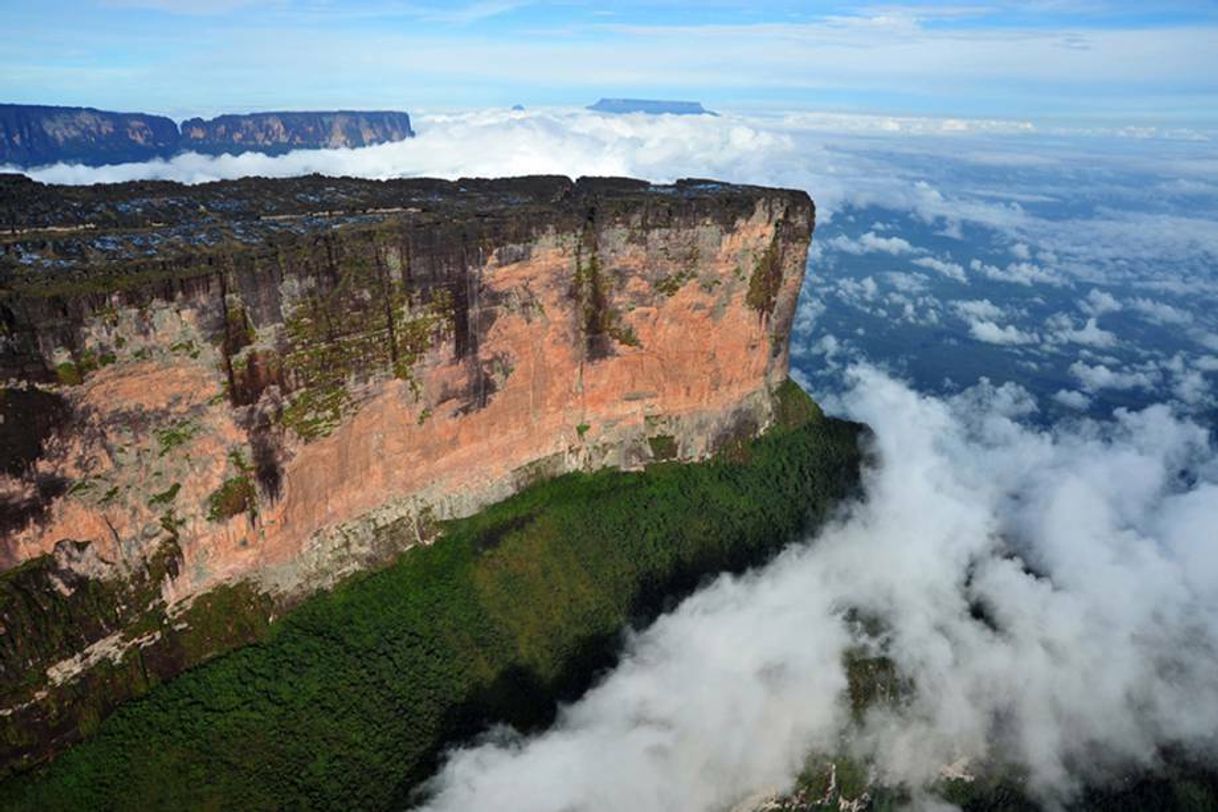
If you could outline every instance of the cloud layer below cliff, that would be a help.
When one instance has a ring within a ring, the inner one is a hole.
[[[1103,778],[1132,765],[1153,767],[1164,745],[1213,752],[1218,721],[1218,508],[1218,461],[1204,431],[1159,407],[1118,415],[1114,422],[1036,432],[1018,422],[1033,407],[1027,394],[1014,385],[976,387],[950,400],[931,399],[871,368],[854,368],[851,388],[836,406],[874,426],[879,463],[867,479],[866,500],[808,544],[796,545],[767,567],[741,577],[722,577],[629,641],[620,665],[581,700],[563,710],[553,729],[532,738],[497,729],[478,745],[455,752],[432,784],[431,810],[718,810],[789,784],[809,751],[870,756],[885,779],[921,786],[946,766],[998,753],[1028,770],[1032,787],[1044,799],[1067,799],[1083,780]],[[851,729],[842,654],[860,642],[884,651],[912,681],[912,693],[899,710],[876,711]],[[885,632],[863,641],[851,617],[878,618]]]
[[[1042,130],[1020,121],[803,113],[719,117],[689,116],[605,115],[570,109],[519,111],[495,109],[456,114],[415,116],[418,138],[360,149],[306,150],[275,157],[253,153],[217,157],[188,153],[169,160],[98,167],[59,164],[26,172],[43,182],[75,184],[162,179],[193,183],[252,176],[283,177],[312,173],[381,179],[424,176],[448,178],[533,174],[624,175],[665,182],[684,177],[708,177],[735,182],[803,188],[814,195],[822,222],[849,206],[876,205],[913,212],[927,222],[941,221],[957,234],[961,223],[977,223],[1069,250],[1085,245],[1092,256],[1173,258],[1182,247],[1218,255],[1218,241],[1206,216],[1189,217],[1189,208],[1155,215],[1115,211],[1091,222],[1047,222],[1030,212],[1027,204],[1048,199],[1043,193],[1021,194],[1021,182],[1031,170],[1055,172],[1059,182],[1081,165],[1160,178],[1165,186],[1136,188],[1151,201],[1164,194],[1212,198],[1218,191],[1218,166],[1209,134],[1185,130]],[[1000,189],[970,188],[966,176],[970,167],[1007,169],[1008,182]]]
[[[418,139],[364,149],[213,158],[186,154],[170,161],[94,169],[58,165],[30,173],[42,181],[74,183],[159,178],[196,182],[251,175],[488,176],[534,173],[643,176],[658,181],[694,176],[808,189],[817,201],[819,225],[809,285],[792,338],[796,375],[822,391],[844,391],[829,407],[872,424],[881,462],[868,481],[867,501],[809,545],[795,546],[769,567],[742,578],[723,578],[629,641],[622,664],[543,735],[529,739],[498,730],[484,744],[456,753],[435,782],[435,810],[722,809],[753,793],[783,788],[809,750],[869,754],[890,779],[920,784],[947,764],[999,751],[1026,767],[1045,798],[1065,797],[1088,777],[1129,764],[1151,765],[1162,745],[1213,748],[1218,713],[1218,459],[1203,430],[1158,405],[1101,423],[1073,419],[1073,409],[1108,417],[1117,394],[1212,415],[1217,374],[1218,158],[1203,133],[1130,131],[1043,133],[1021,123],[806,114],[722,118],[603,116],[580,111],[497,111],[420,117]],[[914,693],[899,713],[874,715],[849,737],[842,653],[856,642],[851,609],[882,620],[888,631],[877,644],[913,679]],[[846,372],[849,358],[900,368],[908,353],[913,388],[866,366]],[[914,391],[957,392],[980,374],[1022,381],[935,399]]]

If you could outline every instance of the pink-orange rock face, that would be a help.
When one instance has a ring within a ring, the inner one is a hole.
[[[814,211],[802,193],[691,183],[675,187],[537,179],[488,187],[456,213],[436,207],[436,182],[374,189],[372,213],[348,217],[332,199],[313,204],[328,214],[249,249],[165,254],[157,279],[137,287],[107,283],[85,293],[26,291],[8,304],[13,326],[0,365],[16,388],[60,399],[62,415],[36,429],[42,440],[0,473],[0,498],[10,505],[0,541],[0,567],[12,568],[50,554],[81,577],[122,582],[168,552],[175,561],[156,586],[167,618],[221,585],[245,582],[279,602],[291,600],[433,537],[434,520],[470,514],[543,476],[607,466],[640,467],[658,458],[701,459],[732,438],[755,435],[772,421],[771,391],[787,378],[787,339],[804,270]],[[74,649],[8,653],[15,662],[47,670],[47,681],[62,685],[87,669],[90,645],[112,652],[153,643],[118,624],[77,639]],[[302,216],[288,207],[256,215],[259,229]],[[461,191],[445,185],[439,193],[462,201]]]

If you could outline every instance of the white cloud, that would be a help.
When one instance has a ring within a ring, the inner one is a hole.
[[[1188,312],[1163,302],[1144,298],[1135,298],[1128,303],[1131,309],[1143,316],[1147,320],[1155,324],[1176,326],[1190,324],[1194,317]]]
[[[997,321],[1009,318],[1007,311],[987,299],[980,300],[962,300],[950,302],[949,306],[959,317],[968,322],[970,335],[975,339],[987,343],[1002,345],[1019,345],[1037,343],[1041,340],[1037,333],[1021,330],[1013,325],[999,325]]]
[[[905,239],[898,237],[881,237],[873,231],[868,231],[856,240],[843,235],[836,236],[826,241],[827,245],[839,251],[850,254],[859,255],[870,253],[886,253],[892,255],[899,255],[915,252],[914,247]]]
[[[967,283],[967,277],[964,268],[959,264],[954,262],[941,260],[933,257],[920,257],[911,261],[915,265],[933,270],[947,277],[963,283]]]
[[[214,157],[188,153],[169,160],[94,168],[61,164],[26,173],[43,182],[78,184],[146,179],[166,179],[192,183],[249,176],[286,177],[315,173],[378,179],[419,176],[450,178],[535,174],[596,175],[630,175],[662,182],[690,176],[713,177],[744,182],[810,186],[807,175],[800,176],[790,136],[727,117],[605,116],[580,110],[514,112],[500,109],[454,114],[414,115],[417,138],[357,149],[303,150],[276,157],[254,153]]]
[[[1122,310],[1123,306],[1120,301],[1108,292],[1093,288],[1084,300],[1079,302],[1079,307],[1086,312],[1098,317],[1105,314]]]
[[[1026,286],[1030,286],[1040,283],[1057,286],[1064,285],[1066,281],[1060,274],[1031,262],[1013,262],[1002,268],[973,259],[970,264],[970,269],[988,278],[998,281]]]
[[[1070,374],[1078,380],[1086,390],[1094,392],[1104,389],[1112,389],[1121,390],[1138,388],[1152,390],[1155,385],[1155,378],[1145,371],[1128,371],[1114,370],[1105,364],[1089,365],[1082,361],[1076,361],[1069,368]]]
[[[1058,391],[1052,396],[1054,401],[1073,410],[1085,411],[1091,406],[1091,399],[1086,395],[1076,390],[1063,390]]]
[[[1214,390],[1200,370],[1193,369],[1183,371],[1175,377],[1172,386],[1173,394],[1182,401],[1192,407],[1198,407],[1210,403],[1214,396]]]
[[[1111,348],[1117,344],[1117,336],[1113,333],[1099,327],[1097,318],[1093,316],[1088,318],[1082,327],[1076,327],[1072,319],[1067,314],[1059,313],[1050,317],[1046,322],[1047,333],[1049,340],[1055,343],[1073,343],[1096,348]]]
[[[981,320],[970,322],[970,335],[977,340],[987,343],[1002,345],[1018,345],[1039,343],[1040,337],[1035,333],[1022,331],[1012,325],[1001,326],[991,321]]]
[[[948,403],[923,397],[871,370],[857,370],[855,387],[838,406],[873,426],[879,467],[868,475],[866,500],[809,546],[799,544],[756,573],[720,578],[628,642],[621,664],[581,700],[563,709],[553,729],[529,738],[500,729],[489,740],[455,752],[433,784],[428,810],[667,810],[723,810],[748,797],[788,786],[810,750],[833,753],[846,749],[874,760],[879,775],[917,787],[934,779],[944,765],[997,757],[1025,772],[1030,791],[1049,806],[1069,800],[1081,780],[1102,780],[1156,764],[1163,747],[1208,753],[1218,722],[1218,555],[1211,530],[1218,525],[1218,469],[1205,429],[1174,419],[1164,407],[1119,415],[1114,424],[1087,424],[1076,434],[1035,432],[1011,420],[1028,409],[1018,388],[984,386]],[[856,727],[847,711],[842,656],[859,632],[845,618],[854,609],[876,619],[886,630],[879,645],[910,683],[910,697],[896,708],[876,708]]]
[[[1162,369],[1171,379],[1171,392],[1179,400],[1195,411],[1213,404],[1215,397],[1215,391],[1205,376],[1206,372],[1214,371],[1204,358],[1189,361],[1183,353],[1178,353],[1170,359],[1162,364]]]
[[[909,294],[915,294],[925,292],[928,286],[928,279],[926,275],[900,272],[889,272],[884,275],[885,279],[897,290]]]
[[[988,143],[987,127],[978,126],[967,134],[912,136],[903,128],[890,129],[882,117],[810,114],[698,117],[597,115],[583,110],[534,108],[520,113],[502,109],[414,116],[418,139],[355,150],[302,151],[275,157],[256,155],[210,157],[188,154],[166,161],[98,168],[60,165],[31,171],[32,176],[48,182],[85,183],[153,178],[198,182],[252,175],[275,177],[312,173],[380,178],[415,176],[456,177],[554,173],[570,175],[629,175],[663,182],[682,177],[716,177],[722,180],[808,189],[817,203],[818,222],[825,225],[847,206],[877,206],[908,213],[936,232],[965,237],[964,224],[990,230],[999,244],[1036,246],[1035,259],[1002,264],[972,260],[973,275],[1020,285],[1065,285],[1078,278],[1099,286],[1125,281],[1190,295],[1206,290],[1218,297],[1218,285],[1197,269],[1213,266],[1218,240],[1211,218],[1190,208],[1174,214],[1102,209],[1085,219],[1064,220],[1036,215],[1014,200],[1006,201],[932,173],[910,168],[924,162],[957,160]],[[1049,140],[1030,135],[1022,150],[1066,162],[1180,175],[1185,172],[1218,178],[1218,169],[1197,158],[1183,164],[1167,150],[1097,154],[1082,135]],[[872,228],[856,239],[815,240],[814,256],[839,246],[844,252],[897,255],[961,283],[970,280],[964,268],[946,256],[935,258],[893,231]],[[1144,277],[1147,264],[1156,267],[1152,280]],[[1019,150],[1002,140],[1008,152]]]
[[[853,301],[874,301],[878,294],[878,285],[873,277],[867,276],[860,280],[849,278],[840,279],[837,284],[838,293],[845,299]]]

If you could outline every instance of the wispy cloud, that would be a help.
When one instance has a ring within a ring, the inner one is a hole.
[[[190,95],[200,106],[234,105],[249,97],[303,97],[311,107],[334,95],[384,95],[409,104],[484,104],[491,92],[573,102],[572,93],[700,96],[717,105],[781,98],[788,104],[929,109],[960,116],[1096,116],[1146,123],[1154,119],[1214,122],[1218,103],[1218,56],[1211,46],[1218,32],[1215,22],[1126,25],[1014,25],[1004,16],[976,16],[976,7],[909,7],[809,17],[795,9],[716,7],[680,13],[680,6],[625,5],[609,24],[580,4],[538,4],[515,0],[481,0],[455,5],[377,0],[338,4],[306,2],[249,3],[244,0],[110,0],[107,9],[186,11],[196,16],[176,21],[167,15],[129,15],[114,21],[79,0],[69,9],[6,11],[6,29],[0,40],[32,44],[37,63],[86,74],[119,63],[144,69],[147,80],[108,90],[124,108],[146,108]],[[48,102],[75,94],[71,77],[37,87],[17,86],[5,76],[29,62],[0,54],[0,95],[12,98],[34,92]],[[149,41],[176,43],[172,49],[149,49]]]

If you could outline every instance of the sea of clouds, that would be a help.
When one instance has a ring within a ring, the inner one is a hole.
[[[944,767],[1000,758],[1027,769],[1030,789],[1046,804],[1069,800],[1083,781],[1103,781],[1132,768],[1154,768],[1165,746],[1214,756],[1218,728],[1218,458],[1206,430],[1159,407],[1065,430],[1031,430],[1018,420],[1033,407],[1028,393],[1015,385],[974,387],[949,400],[926,397],[872,367],[854,367],[849,390],[829,405],[872,426],[878,463],[867,475],[866,496],[813,540],[791,547],[770,565],[740,577],[722,577],[650,627],[630,637],[620,664],[581,700],[563,709],[553,729],[532,738],[497,729],[479,743],[455,752],[432,784],[428,810],[727,810],[742,800],[789,787],[809,751],[872,759],[880,779],[917,788],[937,778]],[[883,623],[882,648],[912,682],[912,695],[896,709],[875,709],[860,727],[851,727],[842,655],[860,640],[851,618],[860,612]]]
[[[195,183],[249,175],[492,176],[537,173],[638,176],[659,182],[692,176],[807,189],[818,203],[818,231],[792,340],[793,374],[832,410],[872,426],[877,462],[867,476],[865,497],[819,534],[752,574],[718,580],[628,640],[620,664],[541,735],[524,737],[503,729],[453,754],[431,785],[430,810],[718,810],[789,785],[809,751],[856,754],[873,762],[881,779],[921,787],[946,765],[998,756],[1027,771],[1033,791],[1050,804],[1130,767],[1154,768],[1166,747],[1213,757],[1218,731],[1218,461],[1212,437],[1218,353],[1218,153],[1209,133],[1144,131],[1048,131],[1024,123],[809,114],[691,117],[608,116],[573,110],[492,111],[419,116],[417,139],[362,149],[213,157],[185,155],[166,161],[98,168],[58,165],[27,173],[46,182],[75,183],[160,178]],[[913,685],[907,702],[852,725],[841,655],[861,640],[849,618],[860,612],[883,621],[881,647]]]

